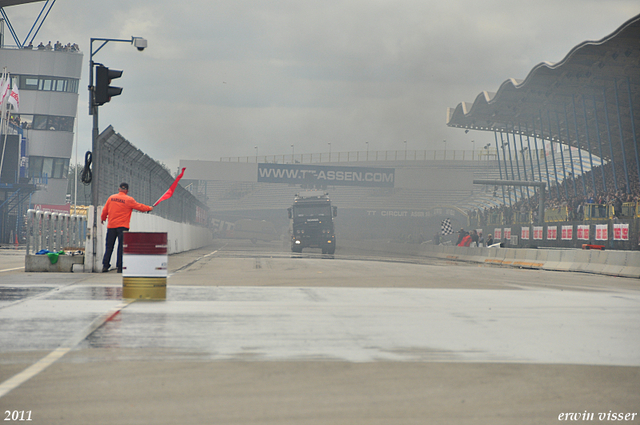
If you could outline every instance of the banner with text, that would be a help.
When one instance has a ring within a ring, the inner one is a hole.
[[[573,225],[564,225],[562,226],[561,227],[561,240],[573,240]]]
[[[617,241],[628,241],[629,239],[629,224],[625,224],[620,223],[616,224],[613,224],[613,239]]]
[[[533,239],[536,240],[543,240],[543,226],[534,226],[533,229]]]
[[[604,241],[608,240],[608,224],[597,224],[596,227],[596,235],[595,239],[599,241]]]
[[[339,186],[382,187],[393,188],[395,179],[395,169],[385,168],[310,165],[300,164],[277,164],[259,163],[258,168],[258,182],[296,184],[322,186]]]
[[[577,239],[580,240],[589,240],[590,238],[590,226],[588,225],[578,225],[577,228]]]

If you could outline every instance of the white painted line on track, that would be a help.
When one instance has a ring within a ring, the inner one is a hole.
[[[0,274],[1,272],[5,272],[19,270],[26,268],[24,266],[20,267],[7,269],[4,269],[0,270]]]
[[[75,282],[71,282],[54,288],[50,290],[40,294],[31,297],[27,297],[11,302],[8,304],[0,306],[0,310],[6,308],[29,301],[45,298],[51,295],[51,293],[58,291],[64,291],[77,284],[81,282],[82,281]],[[82,280],[84,280],[88,278],[86,278]]]
[[[93,321],[81,332],[66,341],[59,347],[37,362],[21,372],[8,379],[0,384],[0,399],[4,396],[27,381],[40,373],[61,358],[76,346],[122,310],[135,301],[135,299],[127,299]]]
[[[201,260],[209,257],[216,254],[217,253],[222,249],[228,245],[226,244],[221,248],[213,251],[200,257],[193,261],[179,268],[173,272],[167,275],[170,277],[186,269]]]

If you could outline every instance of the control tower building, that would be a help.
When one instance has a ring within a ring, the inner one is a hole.
[[[0,70],[8,74],[11,86],[19,89],[19,110],[10,108],[4,116],[0,143],[3,147],[2,170],[0,176],[0,214],[2,225],[0,232],[0,243],[12,242],[20,232],[20,222],[26,208],[38,206],[42,209],[58,212],[69,212],[69,206],[66,201],[67,187],[67,177],[73,144],[75,123],[77,118],[78,96],[83,56],[78,46],[71,41],[58,42],[38,39],[38,32],[53,3],[43,1],[44,6],[24,40],[20,40],[10,21],[8,11],[26,3],[38,3],[32,0],[0,0]]]

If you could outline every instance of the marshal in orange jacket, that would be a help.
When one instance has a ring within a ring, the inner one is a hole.
[[[151,211],[154,208],[141,203],[139,203],[132,197],[123,192],[118,193],[110,196],[102,210],[101,219],[103,223],[108,217],[108,223],[107,228],[115,228],[122,227],[129,228],[131,215],[133,209],[143,212]]]

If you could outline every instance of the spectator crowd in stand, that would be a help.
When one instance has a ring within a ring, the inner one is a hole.
[[[608,205],[613,208],[614,217],[619,218],[622,213],[622,206],[626,203],[637,204],[640,200],[640,183],[635,163],[631,165],[627,164],[629,176],[629,186],[628,191],[624,172],[624,168],[621,163],[615,163],[615,173],[616,179],[614,179],[614,164],[610,162],[603,166],[596,167],[583,175],[573,178],[569,177],[556,186],[547,187],[545,203],[545,211],[566,208],[569,221],[582,220],[587,206],[597,204],[596,213],[598,217],[607,218]],[[503,224],[512,223],[516,217],[530,216],[533,222],[537,221],[539,201],[538,194],[528,196],[523,188],[524,197],[511,205],[503,205],[490,208],[479,208],[470,212],[469,217],[479,225],[485,225],[491,222],[490,217],[501,214]],[[500,188],[494,188],[494,196],[500,197]],[[603,185],[603,171],[606,189]],[[593,178],[595,178],[595,189],[593,185]],[[586,197],[583,182],[586,189]]]
[[[50,40],[45,46],[41,41],[37,47],[34,47],[32,42],[25,46],[24,45],[24,49],[34,49],[48,51],[54,51],[75,52],[80,52],[80,49],[77,43],[68,43],[64,45],[58,41],[53,45]]]

